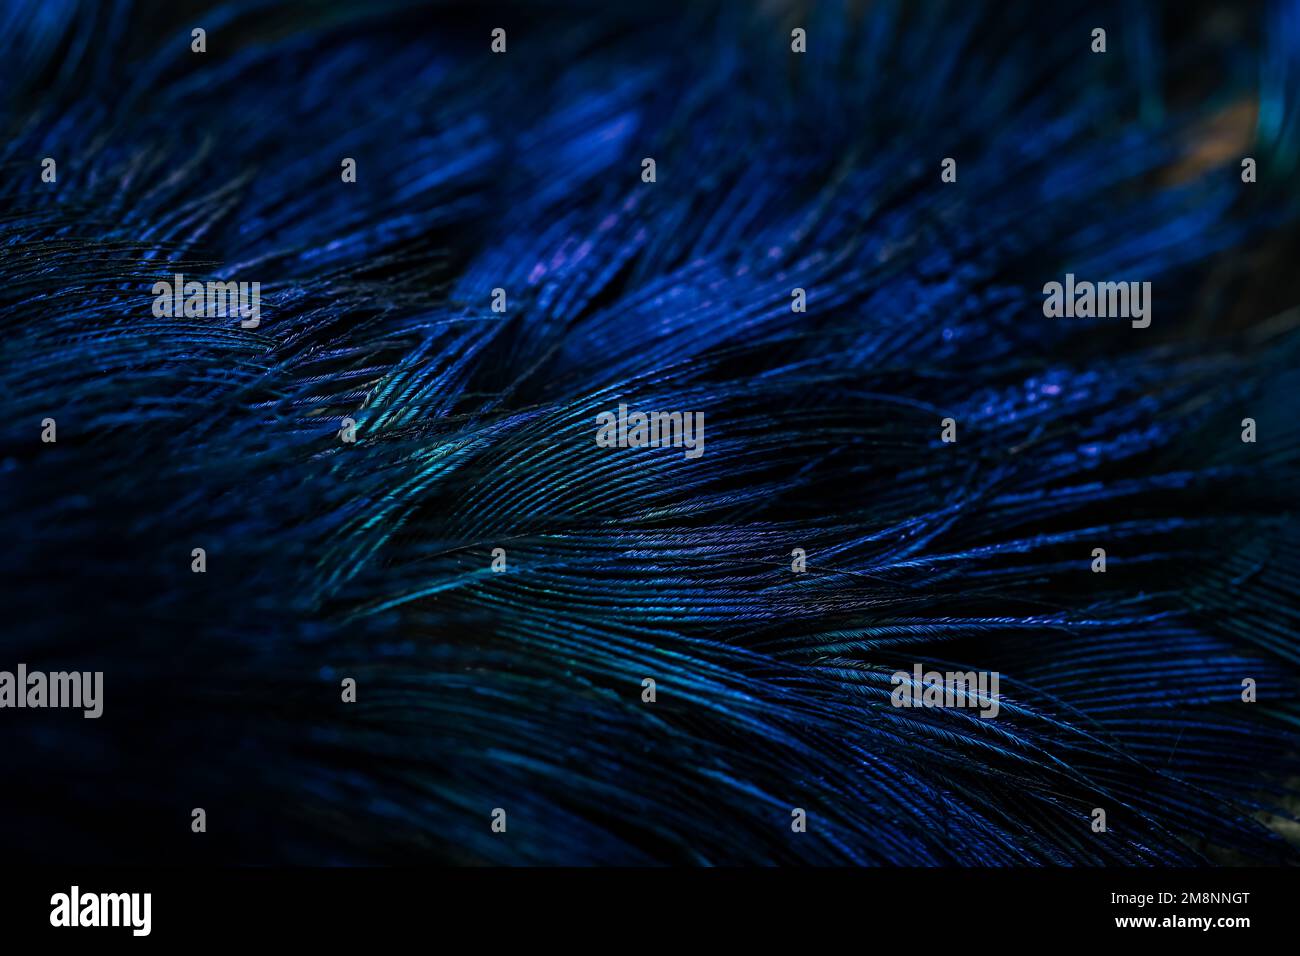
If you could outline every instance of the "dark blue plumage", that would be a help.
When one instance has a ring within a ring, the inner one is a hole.
[[[2,712],[4,843],[30,858],[250,862],[1067,864],[1296,863],[1300,727],[1295,488],[1300,475],[1296,245],[1300,7],[865,3],[861,5],[334,4],[189,6],[29,2],[0,7],[0,366],[5,618],[0,663],[105,671],[105,717]],[[1153,282],[1153,324],[1043,317],[1041,287],[1065,274]],[[890,674],[913,666],[1000,671],[1002,714],[892,708]],[[153,317],[151,285],[174,274],[262,282],[262,322]],[[619,405],[704,412],[707,452],[596,447],[596,416]],[[209,833],[190,833],[190,808],[207,809]],[[1088,52],[1094,26],[1108,28],[1109,52]],[[790,53],[793,26],[807,27],[808,53]],[[208,53],[190,52],[191,27],[208,30]],[[791,808],[808,810],[808,833],[791,833]],[[1107,549],[1108,573],[1090,573],[1092,548]],[[1258,183],[1240,181],[1244,155],[1258,160]],[[496,26],[509,31],[507,54],[488,50]],[[39,441],[44,417],[58,420],[57,444]],[[193,547],[207,549],[208,572],[190,573]],[[357,703],[340,702],[342,678],[358,680]],[[806,549],[808,572],[791,574],[791,549]],[[959,423],[955,445],[939,440],[943,417]],[[946,156],[958,158],[958,182],[939,180]],[[489,829],[495,807],[509,811],[507,834]],[[357,159],[357,183],[340,181],[342,158]],[[57,183],[40,181],[45,156],[58,159]],[[1258,702],[1241,702],[1242,678],[1258,681]],[[1240,441],[1244,417],[1258,421],[1259,441]],[[1095,807],[1108,809],[1108,833],[1091,831]],[[807,313],[791,312],[793,288],[807,289]],[[641,182],[642,158],[656,158],[657,182]]]

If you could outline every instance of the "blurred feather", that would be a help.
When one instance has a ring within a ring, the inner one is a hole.
[[[1300,861],[1279,833],[1297,805],[1300,663],[1296,634],[1297,280],[1285,254],[1242,286],[1243,259],[1294,246],[1300,13],[1278,3],[1257,24],[1072,3],[1002,9],[955,3],[780,6],[470,5],[230,3],[214,9],[67,2],[9,4],[0,11],[2,384],[9,403],[0,431],[7,622],[0,661],[105,671],[105,718],[5,714],[7,843],[21,854],[76,859],[273,862],[1063,864]],[[1155,285],[1153,327],[1043,319],[1039,288],[1065,272]],[[890,673],[916,664],[1002,673],[1001,715],[890,707]],[[173,275],[262,281],[263,324],[152,317],[152,283]],[[704,412],[708,453],[596,448],[595,415],[619,405]],[[1237,149],[1254,110],[1259,183],[1242,186]],[[1088,31],[1104,22],[1116,47],[1104,58],[1087,54]],[[187,840],[190,807],[207,808],[212,840]],[[939,184],[941,157],[960,157],[959,185]],[[488,54],[489,29],[509,28],[509,54]],[[808,55],[789,55],[793,25],[808,26]],[[189,53],[189,27],[208,29],[208,54]],[[358,679],[358,703],[339,704],[340,678]],[[1108,807],[1110,833],[1090,832],[1091,808]],[[41,157],[58,159],[58,185],[39,182]],[[509,810],[508,836],[489,832],[492,808]],[[1108,574],[1088,573],[1094,546],[1108,549]],[[959,421],[958,444],[939,443],[943,416]],[[658,183],[639,182],[641,157],[657,158]],[[809,833],[789,832],[794,806],[809,810]],[[58,420],[57,445],[37,440],[44,416]],[[189,573],[192,547],[207,548],[208,573]],[[1259,703],[1240,703],[1241,678],[1258,680]],[[358,182],[339,183],[341,158],[357,158]],[[1245,416],[1260,422],[1257,445],[1238,439]],[[793,547],[807,549],[808,573],[789,573]],[[808,313],[790,312],[793,287],[808,289]],[[359,423],[355,446],[337,440],[345,417]],[[490,572],[491,548],[507,550],[508,572]],[[495,287],[508,290],[508,314],[488,308]],[[658,681],[657,703],[640,702],[642,678]]]

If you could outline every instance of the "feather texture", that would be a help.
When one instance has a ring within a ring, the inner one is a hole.
[[[1295,245],[1300,19],[1294,2],[1197,18],[1155,7],[876,2],[862,5],[330,4],[154,8],[66,1],[0,7],[0,214],[5,617],[0,661],[105,672],[104,719],[5,713],[5,843],[24,854],[76,859],[257,862],[1055,864],[1295,863],[1300,700],[1295,489],[1300,476]],[[1044,318],[1040,287],[1064,274],[1153,283],[1154,324]],[[891,707],[891,674],[917,665],[1001,673],[1001,714]],[[262,282],[262,324],[153,316],[151,286],[173,276]],[[618,406],[703,412],[707,451],[597,448],[595,417]],[[186,820],[204,806],[213,840],[191,839]],[[1088,52],[1095,25],[1109,27],[1110,53]],[[1258,159],[1259,182],[1241,183],[1240,156]],[[794,26],[808,29],[808,54],[790,54]],[[507,54],[488,51],[495,26],[509,30]],[[939,162],[958,158],[958,183],[940,182]],[[1089,573],[1092,548],[1107,549],[1108,573]],[[192,26],[207,29],[208,53],[190,52]],[[58,159],[58,183],[40,182],[44,156]],[[58,443],[38,441],[44,417],[57,419]],[[343,677],[358,681],[357,703],[339,703]],[[793,807],[808,810],[808,833],[791,833]],[[1242,418],[1258,421],[1258,443],[1240,441]],[[190,573],[193,547],[207,550],[208,572]],[[342,158],[357,159],[357,182],[340,182]],[[641,158],[656,158],[657,182],[640,181]],[[510,814],[506,835],[488,827],[496,807]],[[958,422],[958,442],[939,440],[943,417]],[[791,312],[791,289],[807,290],[807,313]],[[806,549],[807,572],[791,573],[791,549]]]

